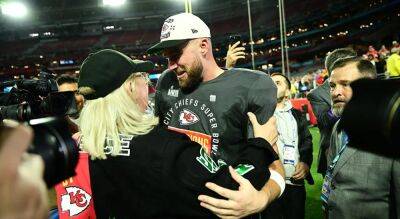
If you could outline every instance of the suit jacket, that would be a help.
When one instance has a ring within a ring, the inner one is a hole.
[[[291,111],[294,118],[296,120],[298,133],[298,148],[300,157],[300,161],[306,163],[309,167],[311,170],[311,167],[313,159],[312,152],[313,154],[313,149],[312,136],[308,128],[308,122],[304,115],[301,111],[292,108]],[[310,172],[305,178],[307,182],[311,185],[314,185],[314,180]]]
[[[320,131],[320,142],[318,158],[318,165],[317,169],[318,173],[321,173],[325,175],[326,169],[327,168],[326,157],[327,150],[329,146],[330,141],[330,137],[333,126],[336,120],[329,116],[328,112],[331,108],[331,100],[329,82],[330,81],[326,80],[323,85],[313,90],[309,93],[307,97],[311,104],[314,114],[316,115],[318,124],[317,124]]]
[[[400,163],[399,159],[390,158],[353,148],[351,145],[346,147],[339,159],[332,173],[332,180],[331,191],[328,202],[327,211],[328,218],[339,218],[343,219],[350,218],[374,219],[399,218],[396,214],[400,216]],[[338,128],[338,123],[334,126],[332,134],[331,143],[328,155],[328,164],[330,164],[339,151],[342,144],[342,137],[343,133]]]

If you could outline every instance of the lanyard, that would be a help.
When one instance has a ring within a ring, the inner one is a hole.
[[[333,172],[333,170],[337,163],[340,157],[344,151],[347,146],[348,142],[348,137],[347,135],[343,130],[342,135],[342,145],[340,150],[333,160],[331,164],[329,166],[329,171],[332,172]]]

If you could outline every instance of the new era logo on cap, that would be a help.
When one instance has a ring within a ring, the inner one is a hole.
[[[167,48],[173,47],[178,45],[184,41],[189,39],[204,38],[211,38],[210,30],[206,24],[198,17],[192,14],[188,13],[181,13],[170,17],[165,20],[161,30],[160,42],[149,49],[147,53],[154,53]]]

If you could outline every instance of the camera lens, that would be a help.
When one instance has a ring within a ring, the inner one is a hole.
[[[65,179],[74,175],[75,175],[75,168],[77,164],[79,152],[78,148],[69,131],[67,123],[65,119],[59,118],[50,117],[38,119],[28,121],[34,131],[34,140],[28,152],[40,155],[43,158],[45,165],[44,179],[48,187],[51,187]]]

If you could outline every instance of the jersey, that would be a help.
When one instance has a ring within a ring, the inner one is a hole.
[[[178,81],[175,73],[168,70],[161,75],[156,86],[155,107],[155,114],[160,117],[160,121],[167,125],[170,129],[187,134],[192,140],[197,142],[202,145],[210,156],[216,160],[220,159],[224,160],[237,153],[240,148],[230,147],[231,145],[253,136],[252,130],[248,119],[247,112],[253,112],[260,123],[265,123],[273,114],[276,107],[276,87],[272,80],[266,74],[262,72],[244,69],[231,69],[225,71],[220,75],[214,79],[206,82],[202,82],[198,87],[189,93],[186,93],[180,89]]]

